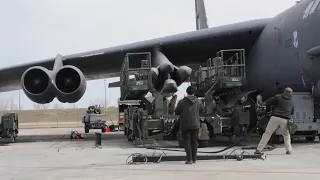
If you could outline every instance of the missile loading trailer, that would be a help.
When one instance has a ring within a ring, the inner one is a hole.
[[[122,66],[120,80],[121,86],[121,96],[118,102],[119,106],[119,113],[123,113],[124,120],[123,121],[124,133],[129,141],[133,141],[137,144],[145,143],[153,143],[153,139],[179,140],[179,147],[183,147],[181,134],[179,131],[179,116],[174,114],[174,110],[177,98],[174,94],[177,90],[177,86],[181,84],[179,80],[188,78],[188,81],[197,88],[196,96],[201,99],[205,108],[205,113],[201,115],[200,122],[200,129],[198,142],[200,147],[207,147],[208,141],[218,135],[231,138],[235,136],[246,136],[249,131],[254,129],[254,132],[263,132],[265,127],[259,122],[266,117],[265,106],[259,91],[255,90],[245,90],[246,82],[245,49],[231,49],[219,51],[216,57],[208,59],[206,66],[194,66],[189,74],[188,67],[171,68],[170,63],[159,65],[156,68],[152,67],[151,57],[151,53],[128,53],[126,56]],[[314,137],[320,130],[320,116],[314,114],[313,124],[308,126],[310,132]],[[304,127],[308,125],[303,122],[303,124],[299,124],[297,133],[301,136],[307,133]],[[296,112],[303,111],[299,107]],[[156,60],[163,56],[158,55]],[[170,75],[170,70],[174,69]],[[255,126],[260,123],[259,127]],[[298,118],[294,118],[298,122]]]
[[[134,141],[138,145],[142,140],[145,143],[152,138],[169,139],[179,139],[179,146],[182,146],[181,134],[179,130],[178,122],[179,116],[174,114],[174,108],[176,103],[175,88],[175,84],[174,80],[170,79],[170,74],[164,74],[162,70],[164,66],[157,68],[152,67],[151,57],[151,53],[148,52],[144,53],[127,53],[121,69],[120,83],[121,95],[119,102],[119,109],[122,109],[124,113],[124,133],[127,137],[129,141]],[[203,101],[205,109],[205,114],[201,115],[201,127],[199,135],[199,143],[202,148],[208,145],[208,141],[216,135],[222,135],[230,137],[237,135],[245,135],[250,124],[256,125],[256,114],[250,116],[250,107],[256,108],[256,106],[248,106],[244,103],[239,103],[240,100],[245,101],[249,92],[243,92],[242,88],[245,84],[246,80],[245,65],[245,52],[242,48],[232,50],[224,50],[217,53],[217,57],[208,59],[206,67],[200,67],[194,68],[188,77],[191,84],[197,87],[197,91],[196,96]],[[161,79],[164,83],[161,90],[155,88],[158,79]],[[254,117],[255,120],[250,121],[250,117]]]

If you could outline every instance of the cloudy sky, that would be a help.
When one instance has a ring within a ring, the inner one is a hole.
[[[195,21],[194,0],[74,0],[0,0],[0,21],[1,25],[0,32],[0,66],[3,67],[55,57],[57,53],[65,55],[109,47],[144,40],[195,30]],[[252,19],[267,18],[275,16],[284,10],[294,5],[296,0],[270,0],[266,1],[258,0],[205,0],[208,22],[209,26],[213,27]],[[78,107],[87,107],[91,101],[99,99],[104,100],[104,80],[96,80],[94,81],[89,81],[86,93],[79,102],[75,104]],[[107,89],[107,100],[109,106],[116,105],[117,99],[120,95],[119,88]],[[0,94],[1,99],[11,99],[18,104],[19,100],[19,91],[13,91]],[[20,99],[22,109],[32,109],[34,103],[29,100],[21,90]],[[183,96],[187,85],[182,85],[178,94],[179,98]],[[106,84],[118,80],[118,78],[106,79]],[[70,104],[64,104],[63,107],[74,107]],[[50,106],[52,107],[56,100]]]

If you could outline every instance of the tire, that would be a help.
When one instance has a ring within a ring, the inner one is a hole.
[[[89,133],[89,128],[86,127],[85,129],[85,133]]]
[[[208,147],[208,145],[209,141],[207,140],[198,140],[199,146],[199,148],[203,148]]]
[[[309,137],[305,137],[307,141],[311,141],[310,142],[315,140],[315,136],[311,136]]]
[[[105,127],[101,129],[101,132],[104,133],[106,132],[106,128]]]
[[[282,135],[275,135],[273,140],[273,144],[278,144],[283,143],[283,139]]]
[[[182,140],[178,140],[178,147],[180,148],[184,148],[184,144]]]
[[[118,131],[124,131],[125,129],[125,128],[124,124],[119,124],[118,127]]]

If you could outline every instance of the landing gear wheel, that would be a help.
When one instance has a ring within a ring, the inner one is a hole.
[[[283,138],[282,135],[275,135],[273,140],[273,144],[279,144],[283,142]]]
[[[314,141],[315,140],[315,136],[308,136],[310,137],[305,137],[307,141]]]

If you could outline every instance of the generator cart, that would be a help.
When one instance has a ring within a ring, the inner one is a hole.
[[[1,138],[10,138],[12,143],[14,143],[18,134],[18,114],[16,113],[6,113],[1,116],[0,129]]]

